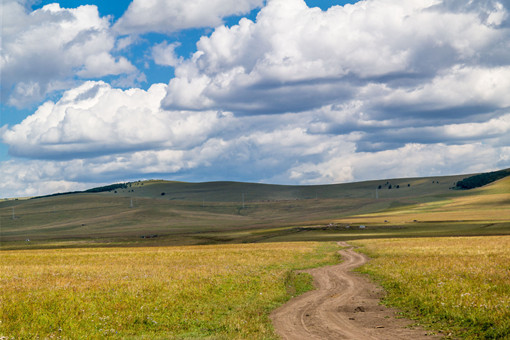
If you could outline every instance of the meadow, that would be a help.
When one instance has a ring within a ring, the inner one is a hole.
[[[452,184],[466,175],[434,178],[397,179],[324,186],[276,186],[228,182],[220,183],[189,183],[154,181],[139,182],[108,192],[81,193],[22,200],[3,200],[0,204],[0,338],[158,338],[275,339],[268,317],[270,311],[294,295],[311,288],[311,278],[305,274],[296,274],[296,269],[337,262],[335,241],[349,241],[374,258],[363,270],[383,285],[388,292],[385,302],[403,309],[422,323],[468,339],[510,338],[510,177],[471,190],[452,190]]]
[[[484,236],[482,237],[464,237],[389,239],[353,241],[355,245],[362,246],[361,250],[373,259],[360,270],[369,274],[382,284],[387,293],[384,303],[405,310],[409,316],[417,318],[418,322],[437,329],[443,329],[447,334],[468,339],[510,339],[510,236]]]
[[[2,252],[0,259],[0,338],[13,339],[55,338],[90,339],[114,338],[163,339],[205,338],[230,339],[268,339],[275,338],[268,316],[270,311],[294,295],[312,288],[310,275],[306,274],[295,274],[294,270],[338,262],[335,243],[274,243],[262,244],[180,247],[58,249],[44,250],[14,250]]]
[[[30,199],[6,200],[0,202],[0,237],[2,249],[73,246],[124,245],[177,245],[255,242],[271,240],[286,241],[302,232],[294,227],[304,226],[325,225],[331,222],[345,220],[357,215],[356,222],[370,222],[372,218],[369,214],[388,211],[397,206],[419,205],[437,201],[447,195],[460,196],[462,192],[450,189],[454,182],[466,176],[383,180],[331,185],[303,186],[287,186],[229,182],[191,183],[160,181],[134,182],[111,191],[68,194]],[[300,240],[314,240],[314,233],[305,232],[306,236]],[[335,232],[337,239],[349,238],[351,233],[345,235]],[[158,240],[140,238],[147,235],[158,235]],[[24,243],[29,238],[30,244]]]

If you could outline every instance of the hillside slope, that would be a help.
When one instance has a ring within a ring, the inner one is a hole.
[[[126,188],[106,191],[101,194],[125,197],[157,198],[172,200],[204,202],[242,202],[244,196],[244,201],[271,201],[317,199],[368,198],[375,198],[377,193],[378,197],[399,197],[442,194],[447,193],[458,181],[470,175],[451,176],[422,178],[407,178],[326,185],[280,185],[234,182],[215,182],[195,183],[155,180],[128,183]]]
[[[442,234],[476,234],[488,225],[482,232],[507,233],[510,225],[504,224],[510,221],[509,176],[480,188],[469,190],[451,190],[456,182],[470,175],[441,177],[398,179],[318,186],[290,186],[229,182],[191,183],[160,181],[135,182],[105,192],[65,194],[28,200],[13,200],[0,202],[0,238],[2,247],[21,247],[105,244],[119,245],[148,244],[194,244],[288,240],[338,240],[368,237],[428,235]],[[367,225],[367,230],[362,232],[344,228],[349,224]]]

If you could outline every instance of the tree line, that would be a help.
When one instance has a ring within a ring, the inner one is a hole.
[[[509,176],[510,176],[510,169],[501,170],[492,172],[483,173],[468,177],[456,183],[456,189],[471,189],[483,186],[503,178]]]

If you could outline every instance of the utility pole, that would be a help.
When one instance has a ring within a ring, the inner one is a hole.
[[[133,208],[133,200],[131,197],[130,204],[130,208]]]
[[[14,221],[15,217],[15,210],[13,206],[12,208],[12,218]]]
[[[242,204],[243,210],[245,208],[244,197],[244,193],[242,193]]]

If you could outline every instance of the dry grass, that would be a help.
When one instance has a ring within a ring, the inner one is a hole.
[[[431,324],[436,324],[435,328],[444,328],[456,335],[472,339],[495,339],[510,338],[510,236],[488,237],[477,237],[367,240],[352,242],[363,246],[363,250],[374,258],[363,270],[373,275],[388,290],[387,303],[403,308],[420,317],[422,321]]]
[[[437,223],[436,232],[441,234],[445,224],[452,226],[456,224],[460,226],[457,235],[484,234],[488,232],[485,228],[497,225],[497,233],[508,234],[508,224],[510,217],[510,176],[484,187],[466,191],[452,191],[447,194],[441,195],[432,200],[418,203],[410,201],[395,202],[389,208],[367,214],[355,215],[335,220],[342,223],[382,225],[387,224],[404,226],[408,228],[417,228],[418,233],[429,225]],[[469,229],[469,224],[475,227]],[[455,235],[454,229],[450,235]]]
[[[192,338],[203,337],[253,339],[274,337],[267,313],[290,297],[286,291],[301,291],[304,287],[288,287],[297,283],[303,286],[303,279],[289,274],[296,268],[322,265],[336,261],[335,244],[320,245],[315,243],[235,245],[182,247],[70,249],[22,251],[5,251],[1,253],[0,272],[0,298],[1,312],[0,337],[21,339],[42,338]]]

